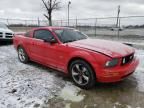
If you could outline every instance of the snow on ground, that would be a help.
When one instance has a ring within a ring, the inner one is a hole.
[[[17,54],[13,46],[2,46],[4,47],[0,47],[0,108],[7,108],[5,107],[12,108],[18,108],[25,107],[27,108],[35,106],[33,105],[37,105],[39,106],[43,104],[44,104],[45,101],[47,101],[57,95],[59,95],[58,94],[64,86],[74,86],[70,83],[67,83],[67,82],[63,80],[61,76],[56,76],[57,74],[52,70],[48,69],[45,67],[34,63],[24,64],[23,64],[18,61]],[[79,91],[78,89],[76,92]]]
[[[117,108],[124,106],[127,106],[122,108],[131,108],[129,107],[136,108],[132,106],[133,104],[140,108],[139,106],[144,106],[141,102],[144,97],[143,93],[144,91],[144,55],[144,51],[142,50],[138,50],[136,51],[136,55],[140,60],[140,64],[133,76],[129,78],[124,82],[117,84],[113,86],[100,85],[92,90],[86,91],[82,90],[74,85],[67,79],[66,79],[61,75],[59,75],[57,71],[50,69],[36,63],[33,63],[23,64],[18,61],[17,54],[14,48],[10,45],[11,46],[4,46],[0,47],[0,108],[56,108],[81,108],[78,106],[82,105],[86,108],[89,108],[89,106],[100,106],[97,108],[103,108],[103,106],[107,106],[107,108],[112,108],[111,106]],[[138,97],[137,101],[133,98]],[[127,96],[130,98],[124,97],[123,99],[123,96]],[[125,102],[122,101],[126,98]],[[139,92],[143,92],[140,95]],[[135,88],[136,85],[136,90]]]
[[[135,78],[136,78],[138,83],[138,87],[139,91],[144,92],[144,51],[143,50],[139,50],[136,52],[136,56],[139,58],[140,62],[139,66],[136,71],[137,71],[135,74]]]

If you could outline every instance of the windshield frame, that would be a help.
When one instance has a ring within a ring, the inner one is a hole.
[[[88,36],[80,31],[76,29],[72,28],[64,28],[62,29],[54,29],[53,31],[55,35],[56,35],[60,42],[65,43],[73,42],[76,41],[86,39],[88,38]],[[64,42],[64,40],[63,42],[61,38],[60,40],[60,38],[56,32],[58,30],[64,31],[63,32],[63,33],[67,30],[72,30],[76,32],[79,32],[81,36],[82,34],[84,37],[85,38],[76,39],[68,40]]]

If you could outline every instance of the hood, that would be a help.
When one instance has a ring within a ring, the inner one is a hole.
[[[97,52],[102,53],[108,56],[115,58],[129,55],[130,54],[134,53],[135,50],[132,47],[125,45],[124,44],[112,41],[97,39],[85,39],[83,40],[76,41],[74,42],[68,43],[69,46],[82,48],[84,49],[91,50]]]
[[[0,28],[0,32],[4,32],[13,33],[13,31],[9,29]]]

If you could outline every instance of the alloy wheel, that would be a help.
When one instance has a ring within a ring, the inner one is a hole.
[[[24,62],[26,60],[26,56],[24,50],[21,48],[18,49],[18,54],[20,61]]]
[[[77,84],[82,85],[87,85],[89,83],[90,75],[88,71],[87,67],[81,64],[76,64],[74,65],[73,66],[71,71],[72,73],[72,77]]]

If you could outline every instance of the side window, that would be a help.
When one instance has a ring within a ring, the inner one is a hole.
[[[46,30],[36,30],[34,33],[34,38],[39,39],[43,39],[41,40],[48,38],[49,38],[49,39],[53,37],[53,36],[50,31]]]

